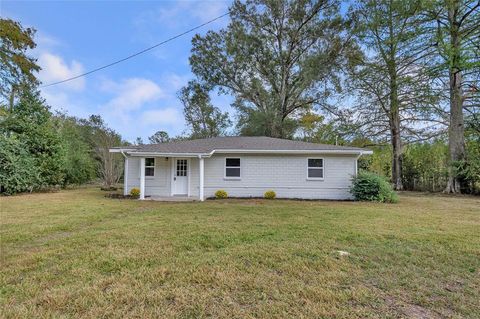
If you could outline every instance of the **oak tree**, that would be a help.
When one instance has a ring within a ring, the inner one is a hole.
[[[346,24],[339,12],[339,2],[334,0],[273,1],[261,0],[248,0],[243,2],[236,0],[230,8],[231,23],[219,32],[210,31],[204,36],[196,35],[192,41],[192,52],[190,62],[193,73],[203,82],[225,93],[234,95],[236,101],[233,105],[239,112],[240,119],[239,124],[240,132],[267,135],[275,137],[285,137],[291,135],[291,122],[296,111],[323,107],[333,90],[339,89],[339,79],[336,73],[341,67],[343,54],[350,44],[345,34]]]

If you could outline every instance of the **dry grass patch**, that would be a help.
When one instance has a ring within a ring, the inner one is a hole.
[[[397,205],[345,202],[307,202],[280,200],[227,200],[198,203],[170,203],[109,199],[96,189],[82,189],[43,194],[35,194],[0,198],[1,216],[1,255],[0,302],[2,317],[132,317],[225,318],[304,317],[366,318],[431,317],[480,318],[480,208],[480,198],[411,194],[403,194]]]

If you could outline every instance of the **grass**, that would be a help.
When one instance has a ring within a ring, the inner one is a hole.
[[[480,198],[413,194],[401,194],[399,204],[387,204],[344,202],[310,202],[275,200],[228,200],[199,203],[169,203],[108,199],[98,189],[86,189],[0,198],[1,220],[1,251],[0,310],[4,318],[78,317],[197,318],[255,318],[275,317],[294,318],[443,318],[480,318]],[[341,257],[339,250],[350,253]]]

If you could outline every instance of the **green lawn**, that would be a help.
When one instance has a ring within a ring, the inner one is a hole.
[[[416,318],[480,318],[480,198],[413,194],[401,194],[399,204],[379,204],[348,202],[329,202],[245,200],[207,201],[203,203],[169,203],[108,199],[100,191],[93,188],[0,198],[1,218],[1,240],[0,317],[94,317],[263,318],[267,317],[302,318]],[[338,250],[349,252],[348,256],[340,256]]]

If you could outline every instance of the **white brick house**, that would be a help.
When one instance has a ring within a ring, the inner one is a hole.
[[[373,153],[367,149],[311,143],[265,137],[218,137],[207,139],[180,141],[158,144],[114,148],[109,151],[122,153],[125,159],[124,193],[128,194],[132,188],[140,188],[140,199],[147,197],[157,198],[173,196],[183,196],[197,198],[202,201],[206,198],[213,197],[215,192],[221,189],[226,191],[229,197],[263,197],[264,191],[271,190],[276,192],[278,198],[327,199],[351,199],[349,189],[352,177],[357,173],[357,160],[361,155]]]

